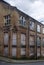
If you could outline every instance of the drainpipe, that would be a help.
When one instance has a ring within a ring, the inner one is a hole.
[[[36,24],[36,61],[37,59],[37,22]]]

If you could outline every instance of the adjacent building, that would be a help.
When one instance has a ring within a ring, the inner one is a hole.
[[[13,57],[17,58],[28,57],[26,58],[34,57],[38,56],[36,57],[44,56],[44,25],[39,22],[28,15],[21,11],[15,7],[12,6],[3,0],[0,0],[0,55],[13,58]]]

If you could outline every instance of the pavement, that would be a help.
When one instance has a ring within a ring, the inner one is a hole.
[[[23,64],[26,63],[33,63],[40,62],[44,62],[44,60],[15,60],[8,58],[4,57],[0,57],[0,61],[3,61],[9,63],[19,63]]]

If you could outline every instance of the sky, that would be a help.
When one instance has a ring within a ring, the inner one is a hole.
[[[20,10],[24,12],[30,16],[44,24],[44,0],[4,0],[6,1],[12,5],[13,6],[15,6]]]

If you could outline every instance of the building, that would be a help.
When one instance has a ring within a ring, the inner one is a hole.
[[[39,22],[26,14],[22,12],[18,9],[17,8],[12,6],[3,0],[0,0],[0,55],[8,57],[12,57],[10,58],[14,57],[18,58],[25,57],[29,58],[31,57],[35,57],[38,56],[36,57],[44,56],[44,25]]]

